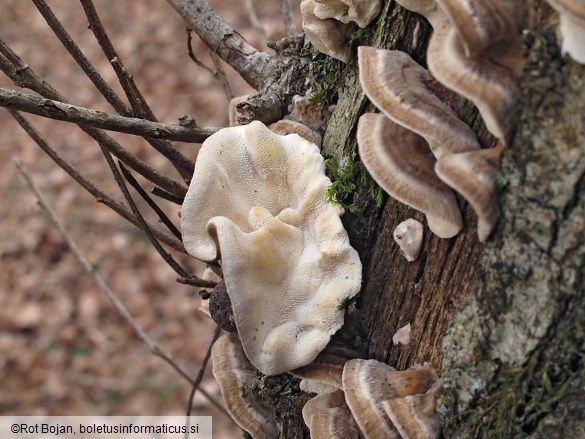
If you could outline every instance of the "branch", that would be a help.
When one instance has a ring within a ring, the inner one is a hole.
[[[114,200],[84,177],[71,165],[56,152],[32,125],[17,112],[9,110],[11,114],[18,123],[37,145],[60,167],[66,172],[76,181],[99,202],[103,203],[124,218],[139,228],[138,220],[127,207]],[[155,226],[150,226],[153,233],[158,239],[176,250],[186,253],[181,241],[164,232]]]
[[[266,43],[267,39],[267,36],[265,31],[261,24],[253,4],[252,5],[252,0],[241,0],[244,5],[247,14],[250,22],[252,26],[256,33],[261,45],[262,50],[266,51],[267,47]]]
[[[81,252],[75,241],[68,232],[42,194],[36,185],[20,160],[16,158],[15,163],[20,173],[37,199],[41,208],[46,212],[51,222],[58,230],[74,255],[82,265],[87,273],[92,277],[102,293],[104,293],[116,310],[130,325],[136,334],[148,347],[151,352],[161,358],[169,364],[193,385],[196,381],[179,365],[175,362],[171,355],[167,353],[145,333],[105,281]],[[201,391],[209,401],[227,415],[224,407],[208,392],[201,388]]]
[[[222,59],[236,70],[244,80],[254,88],[258,90],[262,89],[271,75],[271,71],[268,66],[272,58],[268,53],[258,51],[253,47],[238,33],[227,25],[219,15],[213,11],[207,2],[203,0],[167,0],[188,24],[210,48],[216,52]]]
[[[179,198],[183,198],[187,192],[186,188],[169,178],[159,173],[144,162],[126,150],[117,142],[102,131],[98,129],[84,126],[79,127],[101,145],[105,146],[109,150],[117,157],[144,177],[159,186],[163,189]],[[41,78],[15,53],[0,39],[0,63],[0,68],[16,85],[33,90],[46,98],[66,103],[67,99],[48,83]]]
[[[142,94],[136,85],[132,76],[126,69],[121,59],[115,49],[106,32],[94,6],[92,0],[80,0],[89,22],[89,26],[102,50],[111,64],[125,93],[132,108],[133,115],[154,122],[159,122]],[[150,138],[145,138],[149,143],[172,163],[184,180],[189,180],[193,174],[194,167],[194,163],[174,148],[172,144],[168,141]]]
[[[120,116],[81,107],[55,100],[47,99],[16,91],[0,88],[0,106],[52,119],[74,123],[80,125],[158,139],[165,139],[190,143],[200,143],[218,130],[218,128],[203,128],[155,122],[137,118]]]
[[[289,0],[280,0],[280,5],[282,13],[285,26],[286,32],[288,38],[292,38],[297,37],[299,33],[295,25],[293,20],[291,8]]]
[[[120,99],[96,70],[74,42],[70,36],[49,7],[44,0],[32,0],[34,4],[54,33],[99,91],[118,113],[128,116],[132,114],[131,110]]]

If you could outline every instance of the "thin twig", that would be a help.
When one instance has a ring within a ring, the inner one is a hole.
[[[165,190],[180,198],[184,197],[187,191],[185,187],[158,172],[141,160],[126,150],[117,142],[102,131],[98,129],[80,125],[80,128],[100,144],[104,146],[125,163],[144,177]],[[0,38],[0,54],[4,55],[0,59],[0,69],[17,85],[24,88],[28,88],[38,93],[45,98],[67,103],[67,99],[48,83],[41,78],[8,46]]]
[[[241,0],[243,4],[247,14],[249,21],[257,35],[260,45],[261,50],[267,51],[267,44],[266,46],[267,39],[267,35],[262,25],[261,24],[255,9],[252,3],[252,0]]]
[[[32,0],[34,4],[54,33],[99,91],[110,104],[121,114],[127,116],[131,116],[133,111],[120,99],[96,70],[74,42],[73,40],[44,0]]]
[[[211,48],[207,45],[209,54],[215,66],[216,70],[214,77],[219,81],[221,85],[228,102],[234,98],[234,95],[228,80],[220,59],[216,52]]]
[[[102,50],[111,64],[115,72],[127,98],[132,108],[133,115],[154,122],[158,122],[158,120],[134,81],[133,77],[127,70],[109,38],[101,21],[92,0],[80,0],[89,22],[89,26]],[[149,143],[169,160],[185,180],[190,179],[193,173],[194,163],[174,148],[171,143],[162,139],[158,139],[146,138]]]
[[[109,151],[105,147],[100,144],[100,147],[108,165],[119,188],[127,202],[133,214],[137,219],[141,228],[144,232],[153,246],[166,263],[181,277],[193,278],[194,283],[201,287],[207,287],[213,285],[213,282],[207,281],[190,274],[179,264],[175,260],[161,245],[154,236],[148,224],[142,215],[129,192],[127,187]]]
[[[191,60],[198,66],[205,70],[215,79],[220,82],[220,83],[229,103],[234,96],[232,90],[222,65],[219,57],[211,47],[207,46],[209,54],[216,68],[215,72],[200,60],[197,57],[194,52],[192,44],[192,34],[193,32],[191,28],[187,26],[186,28],[187,36],[187,42],[188,54]]]
[[[186,28],[187,38],[187,42],[188,54],[190,58],[196,65],[205,70],[212,76],[215,77],[215,73],[213,70],[200,60],[197,57],[194,52],[192,44],[192,36],[193,30],[187,26]]]
[[[167,227],[179,240],[182,240],[181,234],[177,227],[174,224],[162,210],[148,195],[133,176],[128,169],[127,170],[120,161],[119,165],[123,175],[130,184],[140,195],[146,202],[155,212],[159,218]]]
[[[75,241],[61,222],[52,208],[45,199],[21,161],[19,159],[15,159],[16,166],[37,199],[41,207],[47,214],[51,222],[58,230],[74,255],[83,266],[85,270],[94,280],[102,293],[104,293],[116,310],[130,325],[136,334],[148,347],[151,352],[160,357],[169,364],[191,383],[195,383],[195,380],[167,353],[155,342],[147,335],[116,295],[90,262],[85,257],[81,252]],[[211,395],[201,387],[201,391],[211,403],[227,414],[224,407]]]
[[[288,38],[292,38],[297,37],[299,33],[294,22],[291,8],[289,0],[280,0],[280,6],[286,31]]]
[[[62,102],[57,100],[47,99],[0,87],[0,107],[5,107],[56,120],[64,121],[95,128],[160,139],[166,139],[191,143],[200,143],[218,130],[218,128],[203,128],[147,121],[146,119],[114,115]]]
[[[183,18],[194,32],[226,62],[238,72],[245,81],[257,90],[262,89],[273,73],[269,67],[272,57],[268,53],[259,51],[253,47],[237,32],[227,25],[223,19],[211,9],[207,1],[203,0],[167,0]]]
[[[208,363],[211,356],[212,347],[219,337],[221,333],[221,328],[218,326],[216,326],[213,337],[210,343],[196,377],[192,386],[191,392],[188,400],[188,404],[186,414],[186,431],[185,439],[187,439],[191,436],[188,434],[190,422],[190,418],[192,410],[194,397],[197,390],[200,386],[202,379]]]
[[[151,193],[156,196],[160,198],[162,198],[172,202],[178,205],[182,205],[184,197],[178,197],[168,192],[167,192],[160,188],[155,186],[151,189]]]
[[[73,166],[58,154],[29,122],[17,112],[9,110],[11,114],[18,123],[37,145],[60,167],[66,172],[99,202],[104,204],[129,221],[136,226],[139,227],[138,221],[127,207],[120,203],[114,200],[79,173]],[[155,226],[149,226],[157,238],[174,249],[186,253],[181,241],[177,239]]]

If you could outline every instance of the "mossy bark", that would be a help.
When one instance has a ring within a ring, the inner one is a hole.
[[[532,2],[533,29],[525,35],[528,63],[520,82],[521,94],[517,109],[518,119],[513,140],[504,153],[502,169],[497,181],[502,185],[502,215],[498,229],[484,246],[477,241],[475,215],[461,198],[465,228],[456,238],[441,240],[426,230],[421,258],[409,264],[391,238],[394,227],[411,216],[425,223],[423,215],[387,197],[377,206],[370,192],[370,185],[356,178],[357,189],[343,201],[358,208],[357,213],[346,213],[343,219],[353,245],[359,253],[364,267],[362,292],[346,311],[346,324],[333,339],[330,347],[355,357],[374,358],[400,369],[428,361],[441,371],[444,389],[439,408],[445,438],[503,437],[585,437],[585,303],[585,67],[562,58],[553,31],[557,15],[541,1]],[[356,150],[355,131],[360,114],[375,110],[367,101],[358,82],[355,49],[347,67],[333,60],[319,60],[315,82],[325,85],[329,98],[333,93],[338,104],[324,134],[323,153],[342,169],[350,161],[357,170],[360,165]],[[366,30],[357,32],[352,44],[404,50],[422,65],[430,28],[424,19],[405,11],[391,2],[386,2],[379,19]],[[495,144],[472,105],[467,102],[454,110],[475,130],[483,147]],[[411,342],[405,346],[392,344],[392,334],[409,322],[412,326]],[[303,437],[294,431],[282,437]]]

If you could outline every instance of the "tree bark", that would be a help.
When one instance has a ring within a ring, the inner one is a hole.
[[[502,213],[498,229],[484,246],[477,241],[475,214],[462,199],[465,228],[455,239],[441,240],[427,230],[420,258],[409,264],[391,239],[394,227],[411,216],[424,222],[423,215],[387,197],[379,208],[369,193],[369,185],[357,182],[357,190],[346,201],[358,207],[358,213],[346,213],[343,220],[363,263],[362,291],[346,313],[346,325],[333,337],[329,350],[342,349],[348,356],[374,358],[400,369],[428,361],[441,372],[444,388],[439,407],[445,438],[502,437],[585,437],[585,320],[579,314],[585,304],[585,67],[562,58],[553,30],[557,16],[543,1],[532,2],[533,28],[524,35],[528,64],[520,81],[521,97],[517,105],[518,119],[513,140],[503,155],[503,168],[500,176]],[[323,151],[341,168],[350,161],[360,167],[356,154],[355,129],[359,115],[375,109],[368,103],[358,83],[354,49],[352,58],[346,67],[333,60],[322,61],[316,83],[335,83],[338,96],[337,106],[324,134]],[[422,65],[430,29],[425,20],[387,1],[377,22],[359,34],[353,44],[404,50]],[[495,144],[472,105],[467,102],[455,110],[472,127],[484,148]],[[407,345],[392,345],[392,335],[408,322],[412,325],[411,342]],[[292,429],[290,422],[282,437],[307,437],[300,416]]]

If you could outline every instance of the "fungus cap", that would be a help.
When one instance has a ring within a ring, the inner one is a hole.
[[[225,334],[217,339],[213,346],[211,355],[213,367],[212,372],[219,385],[226,408],[234,421],[243,429],[250,433],[252,437],[260,439],[270,439],[278,437],[278,432],[274,418],[274,414],[269,405],[251,391],[250,384],[257,374],[256,370],[246,357],[238,340],[231,341],[229,335]]]
[[[395,122],[423,137],[428,143],[435,156],[439,158],[446,154],[480,149],[475,134],[454,112],[425,86],[424,80],[430,77],[430,73],[416,63],[409,55],[402,51],[378,49],[372,47],[360,46],[358,50],[359,74],[360,82],[366,94],[375,106]]]
[[[460,194],[470,203],[478,218],[478,224],[477,228],[479,241],[484,242],[495,227],[500,213],[497,194],[497,186],[494,178],[499,170],[499,157],[504,147],[500,143],[497,147],[448,156],[438,160],[435,166],[435,170],[440,179]]]
[[[315,14],[315,10],[317,3],[313,0],[303,0],[300,4],[302,20],[302,27],[307,37],[313,46],[320,52],[346,63],[348,62],[350,53],[350,47],[348,39],[353,27],[349,24],[345,24],[334,19],[320,19]]]
[[[351,246],[340,219],[343,209],[326,202],[326,193],[331,181],[324,174],[324,162],[317,146],[296,135],[280,136],[273,133],[259,121],[245,126],[222,129],[204,142],[196,162],[194,175],[183,205],[182,216],[183,238],[186,250],[197,259],[210,260],[221,257],[225,283],[233,309],[235,323],[245,352],[251,362],[264,374],[273,375],[309,364],[327,344],[330,338],[343,324],[345,311],[337,309],[338,301],[357,295],[361,284],[361,264],[357,253]]]
[[[435,161],[425,141],[413,132],[401,127],[381,114],[368,113],[361,116],[358,123],[357,136],[360,158],[376,182],[391,196],[401,202],[424,213],[431,231],[441,238],[449,238],[457,234],[462,229],[462,218],[454,195],[450,188],[435,175],[434,168]]]
[[[411,262],[415,261],[418,257],[422,246],[423,230],[422,224],[414,219],[410,218],[398,224],[393,233],[393,237],[395,241],[399,246],[407,260]]]
[[[306,403],[302,410],[303,419],[310,431],[311,439],[347,439],[359,437],[359,429],[345,401],[344,392],[339,390],[318,395]]]
[[[381,6],[381,0],[314,0],[318,3],[315,8],[315,14],[318,18],[323,19],[333,18],[344,23],[355,22],[359,27],[363,28],[367,27],[370,23],[379,13]]]
[[[435,411],[440,382],[434,369],[428,365],[415,366],[405,371],[398,371],[384,363],[373,360],[356,359],[346,362],[343,373],[343,385],[346,401],[358,425],[366,439],[386,438],[391,439],[405,439],[409,438],[432,439],[439,438],[440,428],[438,417]]]
[[[562,36],[562,49],[563,55],[567,53],[576,61],[581,64],[585,64],[585,1],[581,0],[546,0],[560,15],[560,24],[559,28]]]

